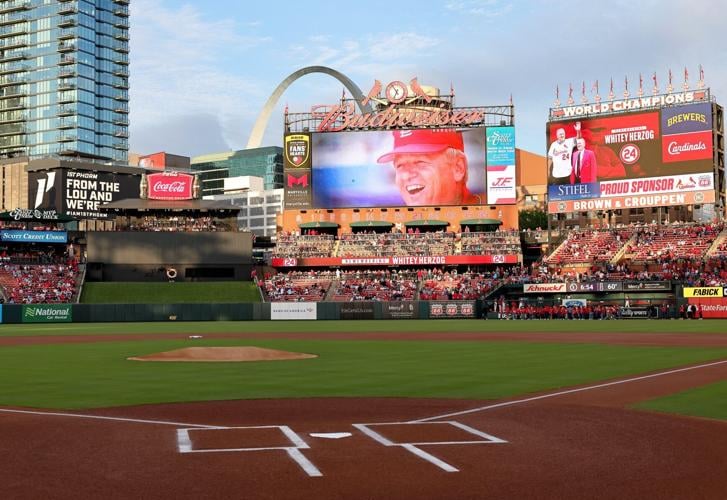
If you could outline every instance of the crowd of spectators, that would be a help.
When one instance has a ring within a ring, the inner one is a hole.
[[[287,273],[281,273],[273,275],[267,275],[257,283],[265,295],[266,300],[273,302],[302,302],[319,301],[323,300],[331,284],[332,279],[335,275],[330,271],[309,271],[303,272],[291,271]]]
[[[404,301],[415,300],[418,284],[416,273],[409,271],[382,270],[374,271],[360,271],[339,273],[339,284],[332,297],[333,301]]]
[[[273,253],[273,258],[295,258],[318,257],[329,257],[332,253],[335,241],[333,235],[318,235],[316,234],[300,235],[285,233],[278,235],[275,249]]]
[[[210,217],[194,217],[179,215],[170,217],[146,216],[132,219],[128,225],[121,223],[117,225],[117,230],[132,231],[173,232],[204,232],[231,231],[234,229],[231,224],[226,223],[221,220]]]
[[[460,234],[461,248],[460,254],[465,255],[496,254],[519,254],[522,252],[519,231],[497,231],[495,232],[464,232]]]
[[[636,228],[634,241],[627,246],[624,257],[636,262],[654,262],[659,263],[672,261],[680,259],[697,259],[702,258],[720,233],[724,228],[723,224],[686,224],[684,225],[660,226],[653,225]]]
[[[630,237],[630,231],[617,229],[600,231],[594,230],[572,231],[564,243],[546,260],[550,263],[561,265],[596,262],[607,262],[614,258]]]
[[[6,302],[14,304],[53,303],[65,303],[73,301],[77,290],[78,265],[75,259],[68,259],[65,263],[45,264],[4,264],[0,269],[0,285],[3,290]]]
[[[437,256],[454,255],[455,233],[439,231],[441,232],[423,232],[401,233],[397,232],[381,233],[369,232],[347,233],[341,236],[338,249],[337,256],[342,257],[408,256]]]

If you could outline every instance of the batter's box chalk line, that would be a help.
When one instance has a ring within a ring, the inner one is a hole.
[[[283,451],[302,468],[305,473],[311,477],[320,477],[323,475],[320,471],[300,450],[311,448],[305,440],[288,426],[271,425],[267,426],[223,427],[214,429],[186,428],[177,429],[177,440],[179,453],[249,452],[278,450]],[[291,446],[273,446],[267,447],[235,448],[195,449],[193,443],[190,433],[195,432],[230,430],[236,429],[277,429],[291,441]]]
[[[381,423],[353,424],[353,426],[369,437],[383,445],[389,447],[400,447],[421,458],[429,462],[447,472],[459,472],[459,469],[418,447],[420,446],[486,444],[502,444],[507,443],[507,441],[476,429],[456,421],[439,421],[437,422],[399,422]],[[387,438],[381,433],[373,429],[373,427],[400,426],[406,426],[408,425],[449,425],[457,428],[475,436],[480,439],[464,440],[441,441],[395,442]]]

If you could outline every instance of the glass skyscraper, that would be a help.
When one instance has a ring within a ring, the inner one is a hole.
[[[128,82],[129,0],[0,0],[0,159],[26,156],[31,159],[51,155],[67,155],[126,162],[128,153]]]
[[[271,146],[250,149],[211,154],[191,158],[191,169],[196,172],[200,172],[203,195],[215,195],[223,193],[224,179],[229,177],[246,176],[260,177],[264,179],[264,190],[282,188],[284,183],[283,152],[282,147]]]

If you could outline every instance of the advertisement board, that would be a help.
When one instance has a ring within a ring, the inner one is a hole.
[[[384,266],[453,265],[496,264],[513,264],[518,263],[519,255],[511,254],[486,254],[482,255],[458,255],[436,256],[393,256],[348,258],[344,257],[332,257],[272,258],[272,267],[328,267],[333,266],[346,267],[369,266]]]
[[[0,230],[0,241],[7,242],[32,243],[50,243],[63,244],[67,243],[67,232],[63,231],[37,231],[15,230],[4,230]]]
[[[515,133],[515,127],[487,127],[486,132],[486,161],[487,183],[487,203],[492,204],[515,204],[517,200],[516,187]]]
[[[708,319],[727,319],[727,298],[721,297],[717,297],[713,298],[688,298],[688,304],[700,306],[702,311],[702,317]]]
[[[486,204],[485,189],[486,141],[484,128],[466,130],[448,129],[427,129],[326,133],[314,133],[311,139],[312,171],[312,205],[316,208],[359,208],[401,206],[417,206],[478,205]]]
[[[289,133],[284,135],[284,203],[285,209],[308,209],[312,207],[311,136],[307,133]]]
[[[710,103],[698,103],[648,111],[552,122],[547,127],[549,212],[561,212],[709,203],[714,202],[712,110]]]
[[[317,320],[317,303],[313,302],[273,302],[271,305],[271,320]]]
[[[683,287],[683,297],[688,298],[717,298],[726,297],[727,287]]]
[[[340,319],[374,319],[374,304],[371,302],[347,302],[340,304]]]
[[[193,198],[193,190],[195,175],[177,172],[161,172],[147,175],[148,191],[147,198],[153,200],[188,200]]]
[[[106,219],[113,218],[114,214],[103,211],[98,207],[104,204],[130,198],[139,198],[141,175],[118,174],[111,172],[99,172],[83,170],[57,169],[46,172],[28,172],[28,204],[34,210],[55,210],[62,214],[81,219]]]
[[[451,318],[474,318],[476,310],[476,301],[434,301],[429,303],[429,316],[434,319]]]
[[[523,284],[523,293],[565,293],[567,290],[567,283],[542,283],[540,284]]]
[[[64,322],[72,322],[72,308],[71,304],[41,304],[37,305],[22,305],[22,323],[41,323]]]
[[[402,302],[382,302],[382,315],[384,319],[414,319],[419,317],[417,303],[409,301]]]

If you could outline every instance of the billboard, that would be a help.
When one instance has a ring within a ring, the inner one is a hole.
[[[63,244],[67,243],[67,232],[63,231],[51,231],[5,230],[0,230],[0,241],[5,242],[34,243],[54,243]]]
[[[515,204],[517,200],[516,189],[515,164],[515,127],[488,127],[486,131],[486,160],[487,182],[487,200],[489,204]]]
[[[548,151],[548,182],[549,212],[564,212],[710,203],[715,201],[715,189],[713,169],[712,112],[710,103],[698,103],[649,111],[547,123]]]
[[[22,323],[40,323],[63,322],[72,322],[72,308],[71,304],[42,304],[38,305],[22,305]]]
[[[474,318],[476,313],[476,305],[475,301],[447,301],[445,302],[439,301],[428,302],[429,306],[429,315],[430,319],[455,318]]]
[[[148,190],[147,198],[153,200],[188,200],[193,198],[194,190],[193,188],[195,179],[194,175],[176,172],[151,173],[147,176]]]
[[[316,208],[364,208],[398,206],[486,205],[486,140],[484,128],[466,130],[448,129],[430,129],[321,133],[314,133],[311,138],[312,174],[312,206]]]
[[[311,158],[311,136],[307,133],[289,133],[284,136],[284,201],[285,209],[307,209],[312,208]]]
[[[113,218],[114,214],[103,211],[98,207],[105,204],[124,199],[139,197],[141,176],[108,172],[62,169],[56,169],[51,171],[39,172],[29,172],[28,177],[28,205],[34,210],[55,210],[62,214],[82,219],[106,219]]]
[[[271,308],[271,320],[317,320],[317,303],[313,302],[274,302],[270,304]]]

